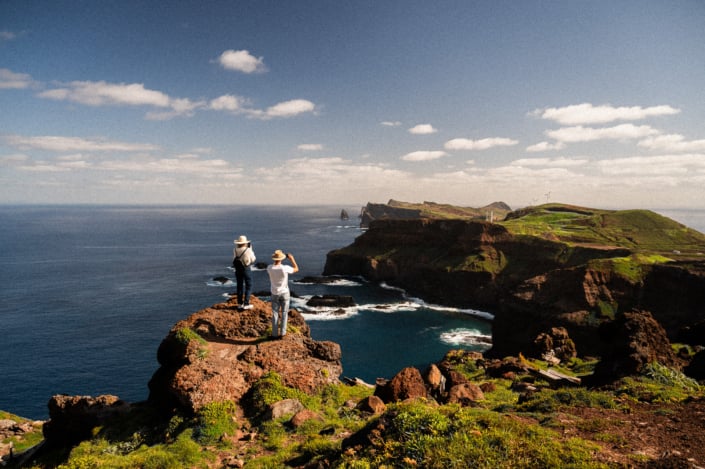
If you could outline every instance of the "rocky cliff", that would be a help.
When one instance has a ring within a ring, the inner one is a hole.
[[[695,324],[705,316],[705,236],[650,212],[632,211],[622,213],[555,205],[510,216],[502,224],[479,221],[438,219],[377,220],[351,246],[328,253],[324,275],[361,275],[370,280],[387,282],[434,303],[484,310],[494,314],[492,355],[509,355],[528,350],[537,335],[555,326],[564,326],[576,342],[579,354],[602,354],[605,350],[597,327],[632,309],[649,310],[675,341],[681,328]]]
[[[160,366],[149,382],[149,401],[163,408],[180,408],[193,413],[211,402],[228,400],[238,403],[252,385],[267,372],[277,372],[285,385],[310,393],[327,384],[337,382],[342,371],[340,346],[332,342],[312,340],[310,331],[302,316],[295,310],[291,310],[289,317],[288,334],[280,340],[270,340],[271,318],[271,306],[252,296],[253,310],[239,311],[235,301],[221,303],[194,313],[174,326],[159,347],[157,356]]]

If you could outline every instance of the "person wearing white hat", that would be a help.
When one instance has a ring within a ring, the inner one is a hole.
[[[288,317],[288,313],[290,301],[290,293],[288,283],[288,275],[298,272],[299,268],[294,257],[291,253],[285,254],[280,250],[276,250],[272,256],[273,264],[268,266],[267,270],[270,280],[271,287],[272,317],[272,331],[271,335],[274,339],[286,336]],[[283,259],[289,259],[292,265],[291,266],[282,264]]]
[[[236,247],[233,251],[234,258],[232,264],[236,274],[237,292],[237,301],[241,309],[252,309],[252,305],[249,304],[252,285],[251,266],[257,260],[251,243],[245,235],[241,235],[234,243]]]

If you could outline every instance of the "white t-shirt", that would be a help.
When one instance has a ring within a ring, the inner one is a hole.
[[[271,293],[274,295],[280,295],[289,292],[288,281],[288,275],[294,273],[294,269],[292,266],[281,264],[272,264],[267,267],[267,271],[270,279],[271,287]]]

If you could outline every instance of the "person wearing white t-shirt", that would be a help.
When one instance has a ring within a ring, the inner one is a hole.
[[[290,292],[288,284],[288,276],[299,271],[299,268],[293,255],[289,253],[285,254],[280,250],[276,250],[272,256],[273,264],[267,267],[267,271],[270,279],[271,291],[272,313],[272,338],[280,338],[286,335],[290,297]],[[289,259],[291,266],[282,264],[283,259]]]

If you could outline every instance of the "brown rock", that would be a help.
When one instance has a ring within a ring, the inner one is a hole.
[[[308,421],[312,420],[316,420],[320,421],[323,419],[317,413],[311,410],[307,409],[302,409],[295,414],[289,422],[294,428],[298,428]]]
[[[638,373],[649,363],[657,362],[668,367],[678,369],[682,368],[682,363],[676,356],[672,348],[665,331],[648,311],[631,311],[623,314],[613,322],[604,324],[600,329],[601,339],[610,346],[608,351],[597,365],[592,379],[598,382],[610,382],[622,377]]]
[[[386,406],[382,399],[377,396],[373,395],[366,398],[360,401],[355,407],[362,412],[374,414],[376,415],[381,414],[386,410]]]
[[[574,342],[570,338],[567,331],[564,327],[553,327],[547,332],[540,333],[534,340],[533,345],[532,356],[545,360],[549,357],[554,357],[560,361],[564,361],[569,360],[578,356]]]
[[[270,340],[269,335],[271,328],[271,306],[253,296],[250,303],[255,307],[251,310],[239,311],[234,300],[209,307],[195,313],[175,325],[159,347],[158,359],[161,366],[149,381],[150,401],[167,408],[179,407],[193,413],[210,402],[228,400],[239,402],[255,382],[266,373],[271,371],[279,374],[284,385],[310,393],[327,384],[337,382],[342,371],[340,346],[332,342],[316,341],[310,337],[310,330],[301,315],[295,310],[290,310],[288,333],[282,340]]]
[[[472,383],[465,383],[453,386],[449,389],[448,398],[448,403],[458,403],[464,406],[470,405],[472,403],[480,400],[484,400],[484,395],[480,387]]]
[[[386,403],[409,399],[426,397],[426,390],[424,381],[418,369],[413,367],[408,367],[403,369],[391,380],[382,386],[378,385],[375,390],[374,395],[378,396]]]
[[[446,379],[443,375],[438,367],[433,363],[429,368],[426,374],[426,382],[432,395],[437,398],[443,393],[445,392],[446,384]]]

